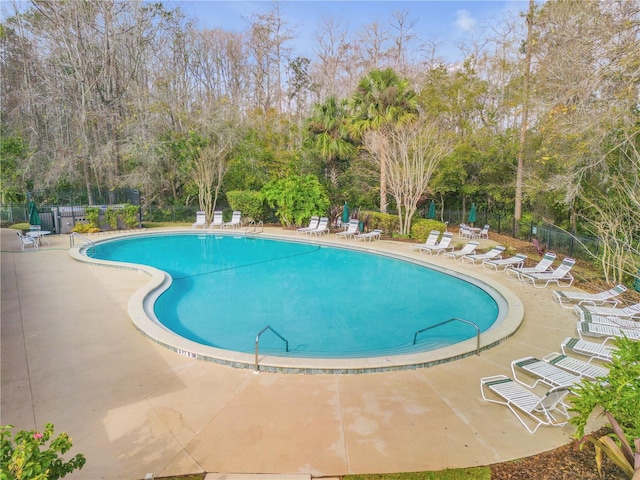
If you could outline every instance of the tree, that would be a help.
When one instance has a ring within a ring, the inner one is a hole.
[[[361,139],[367,131],[379,129],[386,125],[400,125],[411,122],[417,117],[417,99],[407,80],[399,78],[391,68],[384,70],[373,70],[361,80],[351,100],[352,117],[350,131],[354,138]],[[386,214],[387,206],[386,175],[387,171],[384,162],[384,156],[380,156],[380,211]]]
[[[282,224],[287,227],[293,225],[300,225],[314,215],[320,215],[325,216],[329,209],[329,201],[325,191],[315,176],[310,175],[303,177],[296,175],[292,175],[285,178],[273,180],[263,187],[262,192],[270,206],[276,209],[276,213]]]
[[[371,152],[376,152],[375,156],[380,160],[381,168],[385,169],[389,188],[397,206],[401,235],[408,235],[411,227],[411,220],[417,209],[418,203],[423,196],[428,193],[431,180],[433,175],[440,163],[452,150],[452,144],[450,140],[443,132],[439,124],[433,119],[421,118],[409,124],[390,126],[377,130],[370,130],[365,135],[365,147]]]

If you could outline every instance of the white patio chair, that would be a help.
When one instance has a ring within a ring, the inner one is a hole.
[[[463,257],[464,255],[468,255],[473,253],[479,244],[479,242],[475,241],[470,241],[459,250],[455,250],[450,252],[445,252],[443,255],[446,257],[452,258],[456,260]]]
[[[26,236],[21,234],[23,233],[16,231],[19,243],[21,250],[23,250],[30,247],[34,249],[38,249],[38,245],[37,238]]]
[[[497,271],[503,271],[510,267],[517,268],[521,268],[528,257],[523,254],[517,254],[511,257],[499,259],[487,259],[483,260],[482,264],[483,268],[493,268]]]
[[[582,311],[601,316],[613,316],[623,318],[636,318],[640,319],[640,303],[621,308],[586,305],[577,305],[573,308],[578,316]]]
[[[562,291],[556,290],[552,291],[553,299],[559,303],[564,308],[573,308],[577,305],[583,305],[602,306],[606,304],[610,304],[615,308],[620,301],[618,296],[628,289],[623,285],[617,285],[614,287],[605,291],[597,293]]]
[[[241,213],[240,211],[233,211],[231,220],[222,224],[222,228],[238,228],[242,226]]]
[[[213,228],[217,227],[222,228],[223,222],[224,224],[223,217],[223,212],[221,211],[214,211],[213,216],[212,222],[210,223],[209,228]]]
[[[432,230],[423,244],[415,245],[410,245],[410,250],[416,250],[423,251],[423,249],[428,248],[435,246],[440,235],[440,230]]]
[[[359,226],[359,220],[355,219],[349,221],[349,223],[346,230],[341,232],[337,232],[336,234],[336,238],[348,238],[353,237],[357,234]]]
[[[531,433],[535,433],[540,426],[561,426],[566,425],[569,418],[567,407],[563,400],[570,392],[566,386],[552,388],[543,396],[539,396],[505,375],[497,375],[480,379],[482,398],[487,401],[507,406],[527,430]],[[500,398],[499,400],[488,398],[486,394],[487,390],[492,392]],[[535,423],[533,428],[529,426],[531,422]]]
[[[521,275],[521,279],[524,283],[531,282],[535,288],[545,288],[551,283],[555,283],[559,287],[569,287],[573,282],[574,278],[570,272],[575,264],[575,259],[566,257],[558,268],[550,272],[528,273],[524,273]]]
[[[603,338],[605,339],[603,343],[608,341],[626,337],[633,340],[640,340],[640,329],[636,328],[625,328],[614,325],[610,325],[590,322],[578,321],[577,324],[577,330],[581,339],[585,336]]]
[[[566,337],[561,344],[561,351],[566,355],[568,350],[574,353],[585,356],[590,357],[587,363],[589,363],[595,359],[606,362],[611,362],[613,357],[614,346],[608,345],[588,341],[572,337]]]
[[[565,386],[571,386],[577,382],[581,381],[581,377],[569,372],[549,363],[531,356],[527,356],[511,362],[511,369],[515,380],[530,388],[535,388],[540,382],[550,387]],[[517,370],[522,370],[531,376],[537,378],[533,384],[527,383],[517,376]]]
[[[538,273],[548,271],[552,271],[552,265],[556,257],[556,254],[552,252],[546,252],[537,265],[533,267],[525,267],[519,268],[509,267],[505,270],[508,277],[516,276],[520,280],[522,281],[521,275],[529,273]]]
[[[586,362],[567,355],[555,352],[553,352],[543,357],[543,361],[549,363],[585,379],[594,380],[600,377],[604,377],[608,375],[609,369],[603,366]]]
[[[427,247],[426,245],[419,250],[422,252],[428,252],[432,255],[438,255],[442,252],[446,252],[448,250],[452,250],[456,247],[450,245],[453,238],[453,234],[449,232],[444,232],[441,240],[436,245]]]
[[[307,227],[303,227],[299,228],[296,230],[297,234],[304,233],[308,231],[316,229],[318,226],[319,220],[319,216],[312,216]]]
[[[328,224],[329,220],[328,217],[321,217],[319,220],[318,225],[315,229],[306,231],[305,233],[309,235],[317,235],[317,236],[325,234],[329,232]]]
[[[496,246],[487,252],[483,254],[475,254],[465,255],[461,258],[463,262],[469,262],[476,266],[476,261],[480,261],[481,264],[485,260],[489,260],[493,259],[498,260],[502,258],[501,254],[506,248],[502,246]]]
[[[192,224],[192,228],[204,228],[206,224],[206,216],[204,211],[198,211],[196,215],[196,220],[197,221]]]

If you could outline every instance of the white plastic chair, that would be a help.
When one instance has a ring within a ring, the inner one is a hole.
[[[22,235],[22,233],[18,231],[17,234],[21,250],[24,250],[26,248],[31,247],[35,249],[38,249],[38,245],[37,238]]]

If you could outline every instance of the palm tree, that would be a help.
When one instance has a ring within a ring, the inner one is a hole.
[[[350,123],[350,131],[355,139],[361,139],[370,130],[378,130],[388,125],[396,125],[410,122],[418,116],[417,97],[408,80],[399,77],[392,68],[382,70],[373,70],[360,81],[351,102],[352,119]],[[381,164],[380,175],[380,211],[386,214],[387,201],[385,167]],[[384,158],[380,157],[381,162],[384,162]]]
[[[351,158],[356,153],[356,148],[353,142],[349,137],[349,132],[347,126],[347,111],[345,102],[340,102],[335,97],[331,97],[321,104],[315,104],[313,108],[313,116],[307,120],[306,126],[308,134],[307,141],[309,146],[318,152],[325,161],[325,172],[331,183],[336,185],[341,163]]]

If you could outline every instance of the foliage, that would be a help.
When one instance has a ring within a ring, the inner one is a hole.
[[[21,137],[5,135],[4,130],[0,136],[0,203],[18,203],[24,201],[26,186],[24,185],[22,176],[19,171],[21,160],[26,156],[27,150],[25,143]]]
[[[447,469],[435,472],[417,472],[389,474],[373,474],[351,475],[344,475],[343,480],[491,480],[491,471],[490,467],[473,467],[462,469]]]
[[[411,238],[412,238],[420,242],[425,242],[429,234],[433,230],[439,230],[442,234],[446,229],[445,224],[439,221],[431,219],[417,219],[412,223],[411,230]]]
[[[127,204],[123,208],[122,215],[123,213],[123,221],[128,228],[137,228],[139,221],[138,217],[139,207],[135,205]]]
[[[602,454],[603,452],[617,465],[622,469],[629,479],[636,480],[640,480],[640,438],[635,438],[633,442],[635,446],[635,455],[630,444],[620,426],[613,416],[609,412],[605,412],[614,433],[597,438],[592,435],[588,435],[582,438],[581,443],[588,441],[592,443],[595,447],[596,453],[596,462],[600,476],[602,477]]]
[[[112,207],[108,207],[105,213],[105,220],[112,230],[117,230],[118,226],[118,218],[119,214],[118,210]]]
[[[580,437],[584,436],[587,422],[593,411],[598,407],[611,414],[618,422],[627,439],[631,441],[636,438],[640,438],[640,420],[638,406],[640,402],[640,342],[624,338],[614,340],[615,349],[613,355],[613,359],[607,376],[595,382],[584,380],[575,387],[576,396],[573,400],[571,411],[577,414],[571,418],[570,422],[577,427],[576,436]]]
[[[266,200],[272,208],[276,208],[276,214],[284,226],[301,225],[313,215],[326,216],[330,205],[328,197],[324,189],[315,177],[310,175],[303,177],[294,175],[286,178],[273,180],[263,187],[262,192]]]
[[[264,196],[261,192],[255,191],[231,191],[226,194],[230,206],[232,210],[241,211],[244,217],[248,217],[257,220],[264,220],[265,208]]]
[[[86,208],[85,209],[85,216],[90,225],[97,228],[99,225],[99,215],[100,209],[97,207],[88,207]]]
[[[77,469],[81,469],[87,461],[82,454],[78,454],[66,462],[61,456],[71,449],[72,445],[71,439],[66,433],[62,433],[53,439],[54,427],[52,423],[47,423],[43,432],[22,430],[16,433],[13,439],[11,433],[12,425],[0,426],[0,441],[1,445],[0,456],[0,480],[55,480],[63,477]]]
[[[72,230],[72,232],[78,233],[81,234],[90,233],[93,227],[90,223],[76,222]]]
[[[392,235],[399,232],[399,225],[398,216],[395,215],[377,212],[360,210],[359,215],[359,219],[364,222],[367,230],[379,229],[389,235]]]

